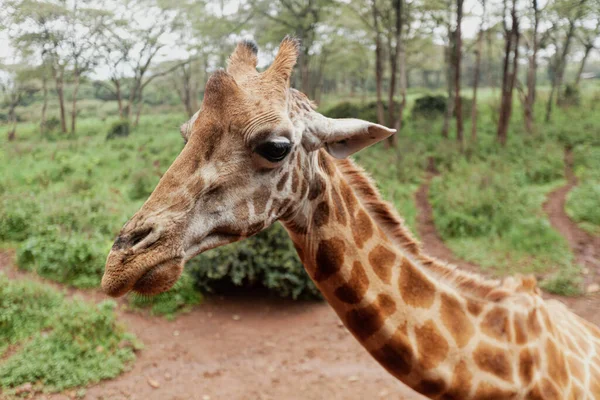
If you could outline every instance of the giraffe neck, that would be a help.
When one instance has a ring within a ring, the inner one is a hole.
[[[310,185],[304,185],[307,199],[302,208],[282,220],[292,239],[308,273],[349,330],[380,364],[396,377],[419,392],[432,397],[445,394],[455,398],[489,398],[495,396],[523,395],[541,381],[539,373],[537,383],[532,374],[546,358],[541,352],[546,311],[534,286],[527,279],[502,285],[459,272],[426,256],[399,221],[369,198],[371,194],[381,201],[374,188],[358,184],[353,165],[334,161],[322,150],[310,164],[314,169]],[[525,372],[520,365],[531,365]],[[532,347],[523,353],[520,348]],[[510,295],[510,302],[503,301]]]

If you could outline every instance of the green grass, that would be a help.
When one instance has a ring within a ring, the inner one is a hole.
[[[597,138],[597,143],[580,143],[573,148],[573,153],[574,171],[579,181],[578,185],[568,194],[566,206],[567,213],[572,219],[578,223],[581,228],[595,235],[600,235],[600,139]]]
[[[0,386],[5,394],[9,395],[14,388],[26,383],[32,383],[37,391],[54,392],[69,388],[83,386],[117,376],[129,366],[135,357],[134,352],[139,346],[134,336],[125,332],[115,319],[114,309],[116,305],[113,301],[103,302],[97,305],[92,305],[81,300],[69,300],[55,290],[46,285],[29,281],[12,281],[0,273],[0,354],[4,353],[8,346],[12,345],[11,355],[0,362]]]

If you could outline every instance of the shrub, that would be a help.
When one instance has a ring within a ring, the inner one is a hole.
[[[320,294],[308,276],[296,255],[295,250],[285,231],[278,223],[270,228],[251,238],[206,252],[189,262],[187,267],[199,288],[210,292],[221,291],[234,286],[262,286],[284,297],[298,298],[303,297],[317,298]]]
[[[129,136],[131,127],[129,120],[122,119],[115,122],[110,126],[107,134],[106,139],[109,140],[121,137],[125,137]]]
[[[447,105],[447,98],[442,95],[426,95],[415,100],[415,103],[412,110],[411,115],[414,118],[426,118],[439,117],[443,116],[446,111]]]
[[[48,287],[37,284],[22,282],[13,282],[0,273],[0,358],[8,346],[28,338],[36,332],[49,325],[58,308],[62,305],[62,296]]]
[[[116,323],[114,312],[116,303],[109,301],[93,306],[81,301],[66,301],[57,295],[50,295],[54,299],[60,299],[60,308],[43,305],[46,315],[39,320],[38,328],[46,327],[43,332],[38,330],[29,341],[17,352],[0,365],[0,386],[6,390],[27,383],[42,384],[44,391],[60,391],[64,389],[83,385],[114,377],[121,373],[134,358],[134,351],[138,346],[134,337],[124,332],[123,328]],[[41,285],[30,283],[15,283],[4,280],[2,286],[13,286],[13,290],[25,288],[25,305],[33,300],[34,304],[39,303],[36,292],[48,293],[48,289]],[[14,330],[20,330],[24,317],[16,313],[7,317],[3,322]],[[8,301],[21,301],[12,296]]]
[[[39,209],[36,204],[28,200],[20,199],[18,201],[14,199],[10,201],[5,198],[0,204],[0,241],[22,241],[26,239],[35,225],[35,216],[39,213]]]
[[[443,95],[425,95],[415,100],[415,103],[412,110],[411,115],[414,119],[430,119],[443,117],[447,108],[447,97]],[[467,119],[471,116],[472,102],[472,98],[461,97],[461,102],[463,118]],[[454,110],[454,116],[456,116],[456,107]]]
[[[567,84],[565,87],[563,96],[560,101],[560,104],[564,106],[578,106],[581,101],[581,96],[579,88],[574,84]]]
[[[328,110],[326,110],[323,114],[331,118],[356,118],[366,120],[372,122],[378,122],[377,113],[377,102],[370,102],[364,105],[361,105],[348,102],[342,102]],[[388,110],[388,103],[383,101],[384,111],[384,115],[387,116]],[[395,102],[393,107],[399,107],[399,104]]]
[[[568,195],[566,207],[567,214],[575,221],[580,223],[581,227],[595,234],[600,234],[600,181],[595,181],[590,179],[582,182],[571,191]]]
[[[61,124],[60,119],[55,116],[52,116],[45,121],[44,127],[47,133],[48,132],[53,132],[57,131]]]
[[[152,193],[158,182],[158,177],[154,175],[151,171],[143,170],[138,172],[133,176],[131,185],[129,190],[128,195],[131,200],[143,200],[148,198],[148,196]]]
[[[129,298],[129,304],[135,308],[150,308],[152,314],[165,316],[168,319],[173,319],[177,313],[190,311],[192,306],[200,303],[202,299],[201,294],[195,290],[194,281],[188,271],[184,271],[177,283],[169,291],[155,296],[149,297],[133,293]]]
[[[30,236],[19,248],[17,252],[17,263],[22,268],[35,271],[41,276],[60,282],[70,284],[77,287],[94,287],[99,285],[104,268],[105,261],[109,248],[106,238],[95,236],[88,236],[81,232],[75,233],[65,233],[57,226],[50,226],[45,229]]]

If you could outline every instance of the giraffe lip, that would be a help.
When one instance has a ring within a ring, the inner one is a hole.
[[[133,285],[131,290],[137,293],[147,295],[154,295],[159,294],[168,290],[173,286],[180,276],[183,269],[183,263],[181,258],[177,257],[170,260],[164,261],[149,268]]]

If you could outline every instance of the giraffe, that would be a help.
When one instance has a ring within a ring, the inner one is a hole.
[[[257,72],[257,46],[251,41],[240,42],[228,61],[227,70],[216,71],[207,82],[201,109],[181,128],[185,146],[140,210],[124,225],[107,258],[102,288],[110,296],[120,296],[132,290],[149,295],[165,292],[176,282],[186,261],[203,251],[244,239],[279,221],[284,225],[309,276],[358,342],[392,375],[426,397],[445,399],[600,399],[600,329],[570,312],[562,303],[543,300],[533,277],[514,277],[501,281],[489,280],[457,269],[424,253],[399,216],[388,203],[384,202],[371,179],[348,156],[396,132],[381,125],[355,119],[329,119],[318,113],[308,97],[288,86],[298,53],[298,42],[288,36],[282,43],[272,65],[262,73]]]

